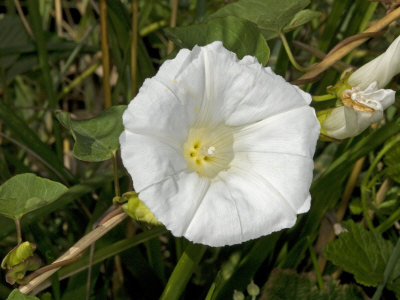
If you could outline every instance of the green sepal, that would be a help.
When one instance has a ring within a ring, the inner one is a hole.
[[[12,267],[7,271],[6,275],[6,279],[7,283],[12,284],[16,283],[20,284],[24,284],[23,280],[27,271],[34,271],[40,268],[40,267],[42,263],[41,259],[35,255],[30,257],[18,264]]]
[[[6,255],[2,261],[1,266],[1,268],[5,269],[9,269],[19,264],[27,259],[32,256],[36,248],[36,245],[27,241],[20,244],[15,247]]]
[[[347,70],[342,73],[340,78],[338,82],[333,86],[330,86],[327,88],[327,92],[334,95],[340,100],[343,93],[346,89],[351,89],[352,87],[348,82],[348,80],[350,76],[353,72],[351,70]]]
[[[161,225],[162,223],[155,218],[153,214],[143,202],[138,198],[138,194],[134,192],[129,192],[124,194],[118,199],[114,198],[113,201],[120,203],[125,203],[121,206],[127,214],[134,219],[138,221],[145,222],[154,225]]]

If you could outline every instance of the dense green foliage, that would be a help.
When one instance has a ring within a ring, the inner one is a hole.
[[[333,47],[347,38],[360,33],[389,14],[396,13],[398,1],[336,0],[171,0],[138,0],[137,41],[133,46],[137,57],[137,67],[132,66],[132,13],[134,0],[86,1],[50,0],[6,1],[0,3],[0,256],[4,259],[0,288],[0,299],[159,299],[232,299],[242,293],[246,299],[385,299],[400,298],[400,244],[399,240],[400,200],[400,124],[398,95],[394,105],[385,111],[385,119],[357,136],[340,141],[321,136],[314,158],[315,164],[311,210],[299,217],[295,227],[235,246],[216,248],[193,244],[184,239],[172,236],[164,227],[147,224],[144,217],[121,222],[78,257],[72,259],[34,292],[36,297],[26,296],[14,289],[33,280],[24,273],[36,270],[40,259],[43,266],[52,263],[86,234],[91,233],[113,206],[128,200],[122,194],[132,190],[132,183],[119,158],[119,136],[123,129],[121,115],[146,78],[153,77],[164,60],[174,57],[180,48],[190,48],[219,40],[239,57],[250,54],[290,82],[299,79],[311,65],[322,60]],[[400,22],[396,19],[383,32],[351,51],[312,81],[300,86],[313,96],[326,96],[328,86],[334,86],[347,68],[361,66],[383,52],[400,32]],[[108,55],[101,46],[101,15],[103,2],[106,6],[106,21],[110,67],[109,79],[101,59]],[[313,101],[311,105],[319,112],[340,104],[340,100],[330,94],[327,101]],[[246,288],[252,280],[260,289],[260,295],[252,296]],[[174,3],[178,3],[176,27],[170,25]],[[398,91],[400,85],[397,75],[386,88]],[[110,81],[112,106],[107,108],[107,85]],[[28,246],[27,251],[18,250],[17,244]],[[333,227],[345,231],[336,237]],[[294,68],[292,56],[302,66]],[[283,46],[286,41],[291,53]]]

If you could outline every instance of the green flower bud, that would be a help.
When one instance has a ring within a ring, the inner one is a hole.
[[[240,291],[234,290],[233,299],[234,300],[244,300],[245,298],[244,294]]]
[[[252,281],[254,280],[252,280],[247,287],[247,291],[249,295],[254,297],[258,295],[259,295],[260,291],[260,288]]]

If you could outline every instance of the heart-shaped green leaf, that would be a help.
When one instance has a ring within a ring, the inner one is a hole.
[[[15,220],[32,211],[49,204],[56,200],[68,190],[63,184],[39,177],[34,174],[27,173],[18,175],[17,175],[8,180],[0,186],[0,214]]]
[[[225,48],[226,48],[236,53],[239,58],[241,58],[246,55],[251,55],[256,57],[261,64],[265,65],[268,61],[270,51],[266,42],[256,25],[246,20],[231,16],[212,19],[205,23],[183,27],[171,28],[166,30],[174,42],[180,46],[190,49],[196,45],[203,46],[215,41],[222,41]]]
[[[57,117],[61,124],[71,132],[75,140],[73,151],[74,156],[81,160],[94,162],[99,161],[103,161],[111,158],[113,154],[119,147],[119,137],[123,130],[122,115],[127,106],[122,105],[120,106],[114,106],[104,111],[97,116],[93,118],[85,120],[72,120],[70,114],[65,112],[58,113]]]
[[[278,0],[280,1],[272,0],[241,0],[225,6],[212,15],[210,17],[219,17],[234,16],[242,18],[252,22],[256,24],[266,40],[276,37],[280,31],[285,31],[284,28],[292,21],[296,14],[311,2],[308,0]],[[299,20],[295,22],[300,25],[305,24]],[[306,19],[303,13],[301,20],[305,20]],[[294,25],[288,28],[294,29]]]

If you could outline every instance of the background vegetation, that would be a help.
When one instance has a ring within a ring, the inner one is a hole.
[[[174,56],[179,48],[220,40],[240,57],[247,54],[253,55],[289,81],[295,81],[309,70],[303,68],[321,60],[336,44],[363,31],[389,14],[398,13],[398,1],[336,0],[256,0],[240,1],[241,7],[228,0],[128,0],[53,0],[2,0],[0,4],[0,175],[0,199],[16,197],[24,203],[11,207],[0,200],[0,254],[3,258],[19,242],[14,219],[21,219],[22,239],[37,244],[36,253],[45,264],[50,264],[93,228],[111,206],[114,196],[132,189],[131,182],[118,157],[118,137],[121,130],[120,114],[146,78],[153,76],[163,61]],[[385,120],[356,137],[342,141],[319,141],[315,157],[315,176],[311,191],[313,200],[310,212],[300,217],[295,227],[236,246],[219,248],[193,246],[184,239],[171,236],[164,228],[132,220],[124,221],[96,242],[90,265],[88,250],[77,260],[64,267],[36,290],[41,299],[85,299],[90,293],[90,299],[158,299],[162,294],[164,299],[232,299],[235,290],[242,291],[247,299],[385,299],[400,298],[399,224],[400,216],[399,184],[400,176],[399,101],[387,110]],[[351,66],[359,67],[384,51],[392,40],[400,34],[400,25],[396,19],[379,34],[352,51],[310,83],[296,82],[314,96],[324,95],[328,86],[336,83],[342,71]],[[0,285],[0,299],[6,299],[13,288],[6,280],[4,270]],[[62,184],[51,187],[34,176],[12,177],[24,173],[32,173]],[[300,67],[294,68],[282,43],[287,41]],[[335,105],[336,99],[312,103],[318,111]],[[34,196],[46,198],[46,203],[28,205],[23,201]],[[388,87],[398,91],[400,83],[395,78]],[[12,299],[25,299],[14,292]],[[348,230],[337,238],[335,232]],[[115,174],[120,185],[115,187]]]

